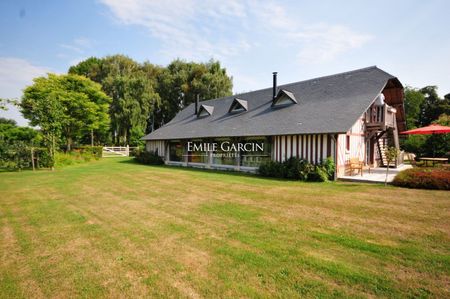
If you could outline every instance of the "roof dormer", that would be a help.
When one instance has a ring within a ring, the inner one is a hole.
[[[239,112],[248,111],[248,104],[246,100],[243,100],[235,97],[230,107],[228,112],[231,113],[235,113]]]
[[[213,114],[214,108],[214,106],[204,105],[202,104],[199,109],[197,116],[198,118],[203,117],[209,116]]]
[[[298,104],[298,103],[293,93],[289,91],[282,89],[281,88],[275,97],[272,101],[272,107],[279,107],[286,106],[292,104]]]

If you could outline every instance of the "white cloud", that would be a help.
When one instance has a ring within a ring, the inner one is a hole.
[[[30,85],[34,77],[42,76],[51,71],[49,68],[34,65],[23,59],[11,57],[0,57],[0,98],[20,98],[22,95],[22,91],[26,86]],[[17,108],[11,105],[8,105],[8,111],[0,111],[0,117],[3,117],[15,119],[20,125],[25,125],[28,123],[23,118]]]
[[[33,78],[44,75],[50,71],[50,69],[45,67],[37,66],[32,64],[26,60],[18,58],[10,57],[0,57],[0,97],[5,98],[17,98],[21,96],[22,92],[21,92],[24,87],[32,83]]]
[[[83,53],[87,49],[91,48],[93,43],[90,39],[83,37],[73,39],[70,43],[63,43],[59,45],[62,48],[73,51],[79,53]]]
[[[356,49],[361,47],[374,38],[371,35],[358,33],[344,26],[336,25],[331,26],[324,24],[319,25],[306,28],[303,32],[297,33],[293,33],[289,35],[292,40],[297,38],[304,41],[302,49],[299,51],[298,56],[301,62],[325,62],[333,60],[341,54],[353,49]]]
[[[256,47],[259,43],[256,36],[281,43],[288,43],[290,47],[296,49],[298,61],[302,63],[316,63],[327,62],[352,49],[360,48],[373,38],[370,35],[356,32],[350,28],[337,24],[320,23],[316,24],[305,24],[300,21],[297,15],[289,16],[290,10],[276,2],[266,1],[262,2],[253,0],[206,1],[198,0],[167,0],[163,1],[129,0],[99,0],[109,8],[115,20],[126,25],[137,25],[146,28],[152,36],[161,41],[163,53],[170,58],[179,57],[190,59],[206,59],[210,57],[221,59],[238,55],[247,52]]]

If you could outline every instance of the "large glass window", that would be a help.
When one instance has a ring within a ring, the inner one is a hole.
[[[260,164],[271,159],[271,137],[256,137],[252,138],[246,138],[240,141],[244,144],[251,144],[244,147],[250,150],[240,151],[240,156],[241,166],[254,167],[259,167]]]
[[[238,152],[235,150],[237,145],[237,144],[230,139],[218,139],[213,142],[216,144],[216,149],[213,154],[213,164],[224,165],[237,165]]]
[[[207,150],[206,152],[207,147],[205,144],[206,141],[198,140],[194,140],[196,141],[190,141],[192,145],[191,144],[191,148],[196,150],[189,151],[188,154],[188,162],[197,163],[208,163],[209,156]],[[193,146],[193,144],[195,144],[198,146]]]
[[[183,148],[183,144],[180,142],[170,142],[169,145],[169,160],[172,161],[183,161],[183,152],[184,152]]]

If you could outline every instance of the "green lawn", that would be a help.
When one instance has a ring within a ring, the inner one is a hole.
[[[35,297],[39,298],[86,297],[230,297],[392,297],[450,297],[450,192],[414,190],[365,184],[339,183],[305,183],[264,179],[252,176],[165,167],[154,167],[135,164],[126,159],[105,159],[95,162],[69,167],[53,172],[48,171],[13,173],[0,173],[0,298]]]

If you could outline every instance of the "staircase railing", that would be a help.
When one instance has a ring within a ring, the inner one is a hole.
[[[397,110],[386,104],[381,105],[383,106],[373,105],[368,111],[368,116],[366,122],[368,126],[375,126],[380,128],[384,130],[389,127],[394,127],[396,123],[396,111]]]

